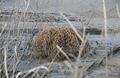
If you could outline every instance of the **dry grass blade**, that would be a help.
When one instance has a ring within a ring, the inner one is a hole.
[[[72,62],[68,56],[62,49],[62,48],[59,47],[61,46],[56,45],[57,49],[67,58],[70,63],[72,63]]]
[[[94,61],[92,62],[88,64],[87,64],[81,68],[81,72],[79,73],[81,73],[80,78],[82,78],[87,72],[87,70],[97,61]]]
[[[18,72],[16,76],[14,77],[18,78],[19,78],[19,77],[22,73],[23,72]]]
[[[0,36],[0,38],[5,29],[7,25],[6,22],[3,28],[2,26],[2,32],[1,30]]]
[[[16,56],[13,56],[17,59],[18,59],[17,56],[18,58],[17,50],[17,46],[15,46],[14,51],[14,55]]]
[[[107,39],[107,16],[106,9],[106,5],[105,0],[103,0],[103,7],[104,19],[104,35]]]
[[[84,41],[85,42],[82,42],[80,47],[79,52],[77,59],[79,60],[82,54],[82,52],[88,40],[87,41],[87,36],[89,35],[87,35]]]
[[[49,71],[49,69],[45,66],[39,66],[34,68],[33,68],[27,71],[26,72],[25,76],[22,78],[26,78],[26,75],[27,77],[30,73],[38,71],[41,69],[46,69],[44,70]]]
[[[24,13],[24,18],[25,16],[25,12],[26,14],[28,7],[29,9],[30,1],[31,0],[24,0],[26,8],[25,7]]]
[[[60,52],[57,52],[57,53],[54,57],[49,65],[48,69],[50,69],[55,60],[57,56]],[[47,72],[44,72],[41,76],[40,78],[43,78],[44,76]]]
[[[120,11],[118,5],[119,4],[116,4],[116,8],[119,19],[120,17]]]
[[[14,78],[16,69],[18,64],[19,64],[20,61],[22,56],[19,58],[18,57],[17,50],[17,46],[15,46],[14,51],[14,60],[13,67],[13,71],[12,78]]]
[[[65,15],[62,14],[64,13],[60,12],[61,16],[63,16],[63,17],[70,25],[73,30],[81,41],[83,42],[84,40],[78,32],[77,30],[73,25],[68,19]]]
[[[106,11],[107,13],[106,9],[106,5],[105,0],[101,1],[103,2],[103,6],[104,18],[104,30],[105,42],[107,41],[107,15]],[[108,78],[108,63],[107,65],[108,61],[107,55],[108,57],[107,51],[106,54],[106,60],[105,58],[106,62],[105,68],[106,70],[106,78]],[[107,44],[104,45],[107,46]],[[106,51],[106,49],[104,50]]]
[[[5,47],[4,49],[4,67],[6,78],[9,78],[8,70],[7,65],[7,52]]]
[[[78,70],[80,59],[81,55],[87,41],[87,37],[84,41],[84,43],[83,41],[80,47],[79,53],[76,61],[75,67],[75,71],[74,78],[78,78]]]
[[[86,27],[84,25],[83,30],[83,38],[85,38],[86,34]]]

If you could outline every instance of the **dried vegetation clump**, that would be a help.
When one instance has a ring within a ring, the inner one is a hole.
[[[33,53],[41,57],[46,57],[44,58],[48,57],[51,60],[55,57],[58,52],[57,59],[58,60],[64,60],[65,58],[65,56],[60,52],[59,51],[57,47],[55,46],[57,45],[61,47],[62,49],[68,56],[68,57],[72,58],[70,57],[77,56],[78,54],[79,48],[81,44],[81,40],[77,37],[76,33],[74,32],[72,28],[67,27],[63,28],[64,27],[58,28],[59,27],[56,27],[52,28],[47,28],[39,31],[33,38],[32,42],[31,46],[32,44]],[[89,46],[87,42],[87,47],[86,45],[83,51],[86,51],[86,48]],[[82,33],[80,32],[79,33],[82,37]]]

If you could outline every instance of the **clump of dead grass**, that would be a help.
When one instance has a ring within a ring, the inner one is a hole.
[[[47,57],[51,60],[55,57],[58,52],[57,59],[55,60],[63,60],[67,58],[61,53],[59,51],[56,46],[57,44],[67,55],[67,56],[71,58],[72,56],[72,58],[78,55],[79,48],[81,44],[82,41],[80,40],[72,28],[68,27],[62,28],[64,27],[53,27],[55,28],[50,27],[52,28],[47,28],[39,31],[34,37],[32,41],[32,45],[31,43],[33,51],[33,52],[41,57]],[[85,47],[83,51],[85,51],[81,54],[83,54],[88,51],[85,50],[89,50],[86,48],[89,46],[87,42],[87,46]],[[82,37],[84,35],[79,31],[79,33]]]

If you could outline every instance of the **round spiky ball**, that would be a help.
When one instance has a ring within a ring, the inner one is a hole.
[[[60,60],[66,59],[65,58],[65,57],[60,51],[59,53],[59,49],[55,46],[57,45],[69,56],[67,57],[76,56],[74,55],[78,54],[79,48],[81,44],[81,40],[77,37],[76,33],[74,32],[72,28],[67,27],[65,28],[61,28],[63,27],[59,28],[55,27],[56,28],[48,28],[41,30],[33,37],[32,44],[32,48],[34,53],[42,57],[48,57],[50,60],[54,58],[58,52],[57,58],[55,59]],[[80,32],[79,33],[82,37],[82,33]]]

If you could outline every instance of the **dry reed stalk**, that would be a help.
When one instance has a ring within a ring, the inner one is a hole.
[[[120,12],[118,4],[116,4],[116,9],[119,19],[120,17]]]
[[[0,38],[2,34],[7,26],[6,22],[3,28],[2,26],[2,29],[0,33]]]
[[[101,1],[103,2],[103,7],[104,19],[104,31],[105,41],[106,43],[107,41],[107,31],[108,33],[107,26],[107,16],[106,5],[105,0]],[[105,57],[106,55],[105,59],[106,63],[105,67],[106,71],[106,78],[109,78],[108,71],[108,60],[107,56],[108,56],[107,52],[106,53],[106,54]],[[106,51],[108,51],[106,49],[105,47],[105,52]],[[107,46],[107,44],[105,43],[105,46]]]
[[[23,78],[27,78],[25,77],[27,76],[31,73],[34,72],[35,73],[39,71],[41,69],[43,69],[47,71],[48,73],[49,69],[45,66],[40,66],[33,68],[22,72],[18,72],[16,76],[16,78],[19,78],[20,75],[25,74],[23,77]]]
[[[5,47],[4,50],[4,69],[6,77],[7,78],[9,78],[8,70],[7,63],[7,52]]]

